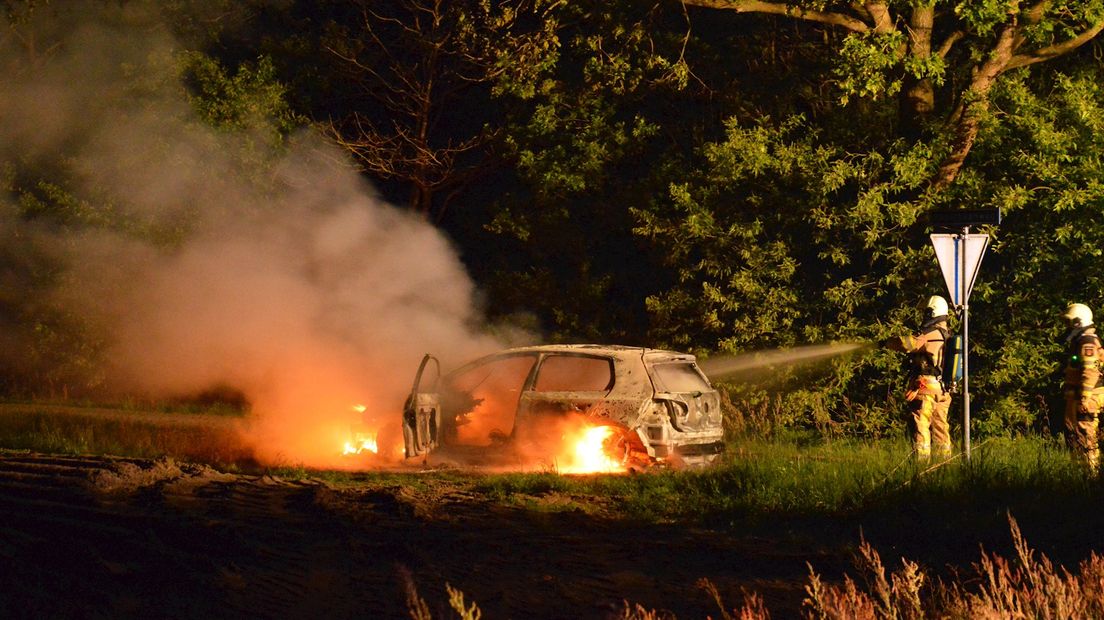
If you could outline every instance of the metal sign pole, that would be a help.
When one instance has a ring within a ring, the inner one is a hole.
[[[958,308],[962,309],[963,333],[963,453],[969,461],[969,302],[969,293],[974,287],[974,279],[985,255],[985,250],[989,245],[989,234],[969,235],[969,226],[1000,226],[1000,208],[997,209],[952,210],[932,212],[930,220],[933,226],[945,228],[946,234],[932,233],[932,245],[935,249],[935,257],[943,271],[943,278]],[[951,234],[954,228],[963,229],[961,234]]]
[[[969,380],[969,361],[968,298],[966,294],[967,280],[967,262],[964,258],[961,262],[960,298],[962,302],[963,365],[963,408],[964,430],[964,452],[966,460],[970,459],[971,451]],[[965,226],[962,230],[962,237],[963,257],[966,257],[966,245],[969,233],[969,227]]]
[[[969,235],[970,226],[998,226],[1001,222],[1000,208],[983,209],[956,209],[932,212],[929,219],[935,228],[943,228],[947,233],[931,233],[930,238],[947,287],[957,307],[961,309],[962,333],[962,366],[964,443],[963,450],[966,459],[970,459],[971,447],[970,427],[969,368],[968,298],[990,238],[988,234]],[[950,233],[956,229],[961,230],[958,234]]]

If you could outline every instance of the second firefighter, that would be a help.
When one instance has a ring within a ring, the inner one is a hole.
[[[1071,450],[1083,463],[1091,473],[1096,474],[1099,469],[1098,415],[1104,402],[1101,371],[1101,340],[1095,332],[1091,310],[1085,304],[1075,303],[1068,306],[1063,316],[1068,326],[1064,341],[1066,352],[1066,362],[1063,385],[1063,394],[1065,401],[1065,422],[1067,442]]]

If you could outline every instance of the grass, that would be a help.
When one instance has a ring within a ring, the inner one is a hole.
[[[1039,437],[993,438],[975,445],[969,462],[959,454],[947,461],[913,462],[905,440],[809,442],[806,437],[770,441],[746,439],[733,443],[726,462],[709,470],[621,476],[564,477],[553,474],[518,474],[485,476],[473,481],[473,490],[496,500],[526,508],[539,496],[571,497],[577,502],[592,502],[608,516],[646,522],[688,523],[788,540],[812,549],[855,545],[861,536],[893,546],[900,554],[912,554],[932,567],[961,562],[965,552],[979,548],[1008,549],[1007,518],[1013,514],[1038,544],[1063,562],[1079,562],[1098,542],[1091,533],[1104,530],[1104,482],[1088,477],[1072,460],[1059,439]]]
[[[68,406],[44,403],[5,403],[0,406],[0,448],[67,454],[105,454],[146,458],[169,456],[232,468],[249,461],[251,457],[238,438],[233,419],[221,413],[155,412]]]
[[[838,515],[889,506],[907,496],[911,501],[934,502],[962,495],[1030,495],[1059,487],[1086,493],[1096,488],[1073,464],[1064,448],[1056,440],[1039,438],[993,439],[975,448],[968,463],[960,454],[947,461],[914,462],[904,441],[848,442],[810,443],[804,440],[743,440],[732,443],[725,462],[711,469],[681,472],[665,471],[641,475],[561,476],[551,473],[494,475],[483,478],[475,488],[501,500],[517,494],[569,493],[598,495],[616,498],[626,512],[634,516],[665,519],[770,517],[782,514],[793,516]]]
[[[823,521],[853,531],[859,525],[877,535],[877,522],[920,521],[924,528],[976,531],[983,524],[999,528],[1009,510],[1029,526],[1047,518],[1047,506],[1059,505],[1084,510],[1092,521],[1104,521],[1097,508],[1104,499],[1104,485],[1083,475],[1056,438],[987,439],[975,445],[969,462],[959,454],[947,462],[915,463],[904,440],[824,441],[805,434],[768,440],[747,437],[731,442],[724,462],[711,469],[694,471],[658,471],[633,475],[562,476],[554,473],[468,474],[452,471],[419,474],[323,472],[293,465],[268,471],[291,480],[316,477],[335,485],[401,485],[415,492],[432,492],[439,487],[462,488],[500,502],[540,511],[579,510],[653,522],[694,521],[713,525],[772,526],[781,522],[803,529],[802,521]],[[235,437],[233,418],[220,413],[162,413],[35,404],[0,404],[0,447],[60,453],[155,457],[167,455],[234,469],[251,459]],[[1056,532],[1072,528],[1058,522]]]
[[[30,399],[6,398],[0,404],[11,406],[20,406],[30,408],[57,408],[95,410],[107,410],[137,412],[145,414],[157,413],[172,414],[197,414],[211,416],[242,417],[248,410],[248,405],[220,400],[188,399],[165,400],[161,399],[146,399],[127,396],[115,399],[38,398]]]

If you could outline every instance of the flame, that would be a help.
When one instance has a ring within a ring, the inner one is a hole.
[[[345,442],[343,449],[343,455],[350,455],[361,454],[367,452],[378,454],[378,442],[377,444],[378,431],[372,431],[370,432],[354,432],[352,439]],[[367,407],[362,404],[356,404],[351,407],[352,410],[362,414],[366,411]]]
[[[345,442],[343,452],[344,455],[360,454],[366,452],[370,452],[374,454],[378,453],[378,447],[376,437],[367,437],[358,433],[356,437],[352,440]]]
[[[570,433],[566,436],[568,448],[566,453],[562,455],[558,469],[562,473],[602,473],[626,471],[620,460],[609,455],[610,441],[615,435],[615,429],[607,425],[594,426],[589,424],[584,426],[576,433]]]

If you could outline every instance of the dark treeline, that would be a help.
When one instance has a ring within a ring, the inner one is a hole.
[[[1100,1],[998,5],[978,0],[900,7],[877,3],[799,3],[788,12],[768,3],[714,2],[402,0],[177,1],[153,4],[177,45],[168,59],[203,123],[241,137],[241,173],[266,183],[266,160],[256,143],[278,147],[307,126],[341,147],[384,197],[448,232],[483,295],[490,319],[518,323],[556,341],[595,341],[668,347],[708,356],[831,342],[876,340],[917,325],[922,300],[945,289],[929,243],[926,214],[933,209],[999,207],[1004,211],[971,299],[971,388],[980,433],[1046,430],[1057,391],[1059,313],[1073,300],[1104,313],[1099,265],[1104,244],[1104,103]],[[844,433],[879,434],[896,427],[901,378],[895,354],[871,351],[806,373],[778,373],[786,420]],[[95,384],[99,335],[82,328],[78,313],[0,296],[0,323],[28,353],[5,373],[9,393]],[[20,218],[58,227],[141,226],[111,218],[112,208],[70,188],[64,157],[0,150],[0,182]],[[64,9],[48,2],[3,1],[7,73],[32,72],[51,61],[51,33],[40,24]],[[27,256],[0,256],[10,292],[54,276],[47,265],[27,265]],[[732,382],[736,401],[763,404],[766,392]],[[172,244],[182,230],[140,229]]]

